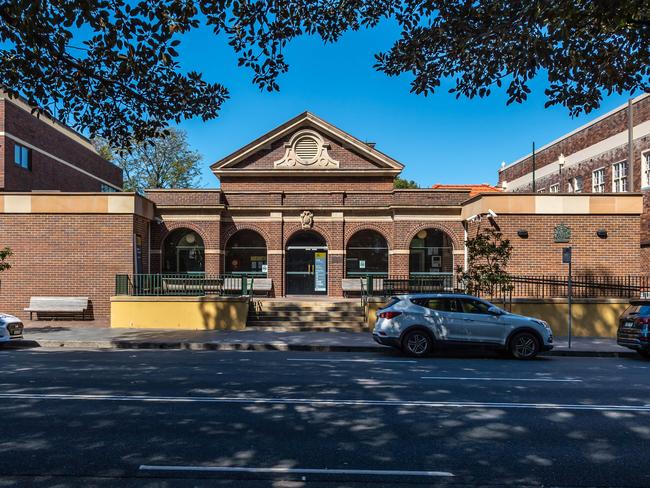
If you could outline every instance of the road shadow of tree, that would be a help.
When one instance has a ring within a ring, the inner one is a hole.
[[[332,399],[390,401],[464,402],[479,399],[486,403],[525,402],[600,404],[599,392],[592,384],[557,384],[550,390],[537,384],[452,383],[420,380],[427,372],[443,375],[517,374],[545,378],[558,373],[551,359],[519,363],[504,361],[470,361],[471,357],[440,357],[401,363],[389,354],[373,357],[393,362],[365,363],[363,355],[330,356],[353,361],[328,363],[286,361],[287,355],[274,353],[146,352],[65,352],[65,361],[53,364],[47,351],[7,351],[0,354],[15,364],[2,376],[2,392],[101,395],[140,395],[144,397],[237,398],[244,403],[105,401],[0,400],[0,414],[5,419],[0,447],[0,486],[19,486],[28,477],[45,471],[49,475],[29,486],[69,486],[57,481],[71,475],[101,478],[96,486],[108,486],[118,477],[142,477],[137,468],[141,465],[244,466],[261,467],[438,470],[454,472],[455,479],[434,479],[436,485],[498,483],[504,486],[540,486],[548,483],[582,485],[596,479],[604,486],[620,485],[620,469],[639,474],[641,482],[647,471],[645,460],[631,445],[642,446],[650,442],[650,414],[637,412],[511,409],[500,407],[460,408],[405,404],[334,404],[265,402],[255,404],[254,399]],[[307,481],[292,476],[234,475],[196,479],[196,475],[177,475],[173,485],[195,481],[197,485],[242,486],[257,482],[262,486],[281,486],[279,478],[291,480],[293,486],[312,486],[311,482],[328,482],[330,486],[347,486],[350,482],[335,476],[309,476]],[[649,404],[650,386],[635,375],[628,394],[615,399],[617,404]],[[648,364],[630,359],[606,381],[617,382]],[[381,485],[434,484],[431,479],[373,479]],[[167,486],[168,481],[138,478],[151,486]],[[591,369],[603,374],[605,366],[595,366]],[[12,482],[11,475],[23,476]]]

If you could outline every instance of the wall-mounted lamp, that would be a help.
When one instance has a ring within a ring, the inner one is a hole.
[[[599,238],[604,239],[608,237],[608,235],[607,230],[603,229],[598,229],[600,230],[597,230],[596,234]]]
[[[529,234],[527,230],[519,229],[517,232],[518,237],[525,239],[529,238]]]

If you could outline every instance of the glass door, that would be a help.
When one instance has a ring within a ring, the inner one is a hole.
[[[291,295],[312,295],[327,294],[327,248],[294,248],[288,247],[286,255],[286,273],[287,287],[286,294]]]

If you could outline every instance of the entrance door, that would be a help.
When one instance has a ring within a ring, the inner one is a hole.
[[[303,232],[293,236],[287,244],[286,253],[286,295],[327,295],[327,249],[324,239],[319,235],[313,232]]]

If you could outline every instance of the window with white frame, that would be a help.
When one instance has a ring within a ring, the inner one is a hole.
[[[621,161],[613,165],[613,175],[612,186],[613,192],[628,192],[628,165],[627,161]]]
[[[650,150],[642,153],[642,187],[650,187]]]
[[[549,187],[549,192],[552,193],[559,193],[560,185],[558,184],[554,184]]]
[[[546,193],[546,188],[541,188],[536,191],[539,193]]]
[[[605,193],[605,168],[600,168],[592,172],[592,192],[597,193]]]
[[[582,175],[577,177],[573,178],[573,190],[575,193],[579,193],[583,192],[583,179]]]

